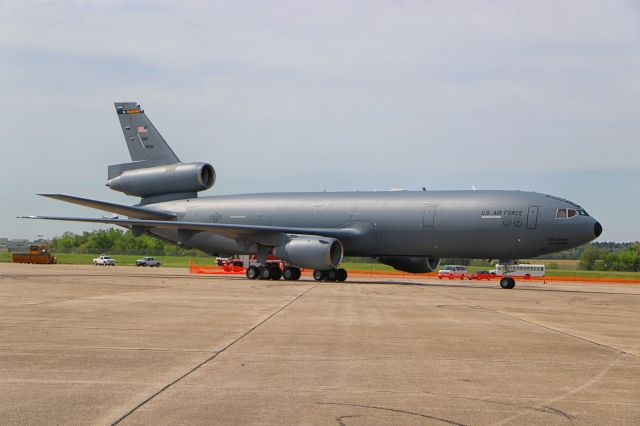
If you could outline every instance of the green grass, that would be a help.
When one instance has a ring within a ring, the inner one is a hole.
[[[57,258],[59,264],[91,265],[94,258],[98,257],[98,255],[92,254],[75,254],[62,253],[58,254],[54,254]],[[190,257],[186,256],[157,256],[156,258],[160,260],[163,266],[170,267],[174,267],[189,268]],[[135,266],[135,261],[143,257],[142,255],[112,255],[118,265],[129,266]],[[213,262],[213,257],[193,257],[194,263],[211,265]],[[0,253],[0,262],[11,262],[11,253]]]
[[[546,276],[569,277],[610,278],[617,278],[640,279],[640,272],[596,271],[577,270],[577,261],[567,261],[543,260],[535,263],[545,263],[556,262],[560,269],[547,269]],[[365,263],[349,261],[342,263],[341,267],[350,270],[382,272],[399,272],[389,266],[378,263]],[[91,265],[93,259],[98,255],[90,254],[68,254],[62,253],[56,255],[59,264],[64,264]],[[168,267],[189,268],[190,256],[170,256],[157,256],[164,266]],[[112,255],[118,265],[131,266],[135,266],[135,260],[144,256],[139,255]],[[214,265],[214,257],[198,256],[192,258],[194,264],[203,265]],[[0,252],[0,262],[11,262],[11,253],[5,252]],[[468,266],[470,272],[493,269],[493,267],[483,266]]]

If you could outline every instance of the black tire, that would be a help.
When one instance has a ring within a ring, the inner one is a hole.
[[[321,270],[315,270],[313,273],[313,277],[315,281],[322,281],[324,278],[325,280],[325,272]]]
[[[337,270],[337,281],[342,282],[346,281],[348,274],[346,270],[342,268],[341,268]]]
[[[294,268],[288,267],[286,267],[283,272],[282,277],[283,275],[284,280],[289,281],[295,280],[296,274]]]
[[[504,289],[513,289],[515,286],[515,281],[513,278],[509,277],[505,277],[500,280],[500,286]]]
[[[301,277],[301,272],[300,268],[296,268],[298,267],[294,268],[294,272],[295,274],[293,279],[295,280],[299,280]]]
[[[282,270],[278,267],[274,267],[273,269],[272,267],[270,272],[271,276],[270,279],[273,280],[279,280],[281,279],[283,274]]]
[[[327,281],[337,281],[338,274],[336,269],[331,269],[327,271],[326,272],[326,277]]]
[[[272,276],[272,269],[269,267],[265,267],[260,270],[260,279],[266,280],[270,280]]]
[[[260,275],[260,271],[257,267],[252,265],[253,266],[249,266],[246,270],[246,277],[251,280],[255,280]]]

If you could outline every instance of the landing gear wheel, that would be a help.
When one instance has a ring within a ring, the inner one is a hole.
[[[281,279],[283,274],[282,270],[278,267],[277,266],[271,268],[271,275],[270,279],[273,280],[279,280]]]
[[[301,272],[300,268],[296,268],[298,267],[292,269],[294,269],[294,280],[299,280],[301,277]]]
[[[338,274],[336,269],[331,269],[327,271],[326,272],[326,277],[327,281],[337,281],[337,278]]]
[[[342,282],[346,281],[348,274],[346,270],[341,268],[337,270],[337,281]]]
[[[515,287],[515,283],[516,284],[514,279],[510,277],[505,277],[500,280],[500,286],[504,289],[511,289]]]
[[[325,272],[321,270],[316,270],[313,272],[313,276],[314,280],[319,281],[323,281],[321,280],[325,279]]]
[[[260,279],[265,280],[270,280],[272,276],[272,270],[269,266],[262,268],[260,271]]]
[[[254,266],[249,266],[246,271],[246,277],[251,280],[255,280],[260,275],[260,271],[258,267]]]
[[[296,273],[295,272],[294,268],[288,267],[286,267],[283,272],[282,277],[283,275],[284,280],[288,281],[295,280]]]

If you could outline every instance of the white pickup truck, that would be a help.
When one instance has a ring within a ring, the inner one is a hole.
[[[93,264],[97,266],[114,266],[116,265],[116,261],[112,258],[108,256],[104,255],[103,255],[93,259]]]
[[[153,267],[153,266],[157,267],[161,266],[161,262],[151,257],[148,256],[141,259],[136,260],[136,266],[141,266],[145,267],[148,266]]]

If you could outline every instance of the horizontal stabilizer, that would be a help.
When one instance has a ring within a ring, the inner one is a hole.
[[[161,228],[211,232],[231,238],[237,238],[242,237],[249,238],[253,235],[266,234],[290,234],[313,235],[337,238],[349,238],[361,235],[361,231],[353,228],[306,228],[271,226],[192,222],[175,221],[124,219],[90,218],[46,216],[20,216],[20,218],[52,220],[98,223],[117,225],[129,228],[134,227]]]
[[[39,195],[71,203],[114,213],[140,219],[161,220],[168,220],[175,219],[176,215],[170,212],[158,211],[139,207],[123,205],[107,202],[60,194],[37,194]]]

